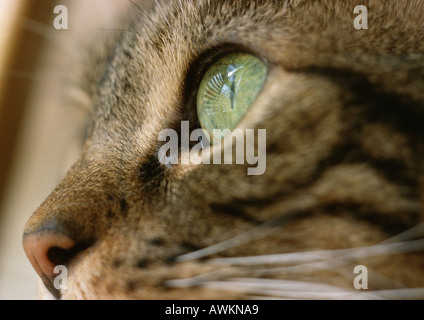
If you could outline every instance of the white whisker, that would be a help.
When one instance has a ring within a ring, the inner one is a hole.
[[[284,10],[283,8],[284,12],[287,12],[288,5],[288,1],[290,0],[285,0],[284,6]]]
[[[207,281],[209,281],[210,278],[214,279],[216,278],[214,273],[206,273],[208,274],[204,274],[194,277],[185,279],[181,279],[169,280],[165,282],[166,287],[179,288],[187,288],[196,287]]]
[[[221,258],[212,260],[213,263],[235,265],[270,265],[295,264],[324,261],[330,259],[360,259],[373,256],[397,254],[402,253],[418,252],[424,250],[424,240],[415,240],[396,243],[381,244],[367,247],[348,249],[333,250],[313,251],[294,253],[279,254],[248,257],[230,258]]]
[[[424,299],[424,288],[413,288],[409,289],[401,289],[387,290],[371,291],[369,292],[378,295],[381,299],[392,300],[420,300]]]
[[[148,15],[146,11],[141,8],[141,7],[131,0],[128,1],[138,10],[138,13],[140,13],[146,18],[153,24],[155,24],[151,17]]]
[[[330,299],[334,300],[339,299],[379,299],[379,296],[369,292],[360,292],[341,288],[329,285],[300,281],[253,279],[230,279],[227,281],[211,281],[205,283],[201,286],[208,289],[232,291],[258,295],[270,296],[275,298],[296,299]]]
[[[277,290],[300,291],[298,292],[307,291],[332,292],[340,291],[344,291],[346,290],[331,285],[315,283],[303,281],[283,280],[266,279],[256,278],[233,278],[226,281],[237,285],[248,287],[259,287],[269,289]]]
[[[267,236],[280,229],[283,224],[294,219],[298,218],[302,212],[294,211],[289,213],[279,216],[264,223],[244,233],[230,239],[222,242],[203,249],[180,256],[175,260],[178,262],[182,262],[199,259],[214,254],[239,246],[246,244],[258,239],[263,238]]]
[[[170,30],[172,30],[172,27],[168,19],[167,18],[166,14],[158,0],[155,0],[155,2],[158,6],[161,11],[166,22]]]
[[[304,300],[309,299],[344,300],[364,300],[399,299],[424,299],[424,288],[384,290],[368,291],[355,291],[322,284],[317,284],[313,283],[279,280],[268,280],[258,279],[255,281],[247,281],[243,278],[238,281],[218,281],[205,283],[202,287],[209,289],[231,291],[258,295],[269,296],[274,298],[295,299],[300,299]]]
[[[416,239],[424,237],[424,222],[423,222],[397,235],[382,242],[382,243],[386,243],[402,241],[406,241],[414,239]]]
[[[215,259],[210,262],[218,264],[241,265],[248,265],[252,266],[257,265],[269,265],[292,264],[296,264],[303,263],[320,261],[338,257],[348,253],[348,249],[343,250],[333,250],[313,251],[281,254],[267,255],[247,257],[227,258],[221,258]]]
[[[259,296],[251,295],[250,298],[252,300],[260,300],[258,301],[265,300],[272,300],[272,301],[276,300],[280,301],[281,299],[281,301],[290,300],[295,300],[293,299],[283,298],[273,297]]]
[[[328,270],[349,264],[351,260],[358,260],[371,257],[405,253],[420,252],[424,250],[424,240],[415,240],[417,241],[402,242],[398,243],[378,245],[356,249],[346,249],[351,251],[351,253],[328,260],[312,263],[287,267],[273,268],[263,269],[264,274],[289,273],[297,273],[321,269],[322,270]]]
[[[181,288],[200,287],[215,290],[222,290],[255,295],[251,298],[270,299],[316,299],[339,300],[366,299],[420,299],[424,298],[424,288],[402,289],[367,291],[356,291],[352,289],[347,289],[325,284],[302,281],[282,280],[278,280],[254,278],[229,278],[224,281],[212,281],[207,279],[208,277],[199,276],[194,278],[168,281],[167,283],[168,287]]]
[[[228,249],[246,244],[252,241],[252,239],[256,239],[264,237],[270,234],[275,230],[271,229],[265,230],[260,226],[247,232],[223,242],[217,244],[188,254],[183,255],[177,258],[177,262],[182,262],[199,259],[220,252],[224,251]]]

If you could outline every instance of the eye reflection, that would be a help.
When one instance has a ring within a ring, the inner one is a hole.
[[[233,130],[242,119],[261,91],[265,81],[267,69],[264,63],[259,59],[249,54],[241,53],[237,53],[228,55],[219,60],[209,68],[202,80],[198,90],[197,107],[199,121],[203,129],[208,131],[213,137],[213,130],[218,129],[222,130],[226,129]]]

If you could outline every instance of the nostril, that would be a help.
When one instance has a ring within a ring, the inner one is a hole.
[[[72,239],[64,234],[47,231],[24,235],[23,242],[24,250],[33,267],[43,281],[46,287],[58,298],[59,292],[54,288],[53,283],[54,277],[57,276],[54,272],[56,266],[61,265],[68,265],[76,255],[90,246],[92,242],[90,243],[77,243]]]
[[[65,253],[75,246],[75,242],[70,238],[61,234],[50,233],[42,232],[44,233],[25,236],[23,242],[24,250],[34,268],[40,276],[50,276],[54,275],[54,268],[61,263],[66,255]]]
[[[93,241],[88,241],[90,242],[76,244],[71,247],[68,249],[61,247],[51,247],[47,252],[47,257],[55,266],[60,265],[68,265],[74,258],[77,254],[87,249],[88,248],[92,245]]]

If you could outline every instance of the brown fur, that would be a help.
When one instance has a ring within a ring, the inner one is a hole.
[[[327,267],[297,273],[287,267],[270,274],[265,272],[270,266],[240,266],[232,263],[220,264],[214,259],[349,248],[376,245],[424,221],[423,203],[424,107],[424,6],[422,1],[341,0],[243,1],[161,1],[144,15],[136,7],[127,32],[97,48],[82,86],[88,89],[95,115],[82,155],[63,181],[34,214],[26,226],[25,236],[52,229],[62,232],[87,247],[69,262],[69,289],[61,293],[63,298],[207,299],[222,298],[244,298],[261,295],[259,290],[251,292],[212,286],[236,278],[259,278],[305,281],[332,285],[353,291],[353,266],[360,264],[370,268],[370,290],[424,287],[424,258],[421,252],[354,259],[338,267]],[[240,125],[244,128],[267,129],[267,172],[262,176],[246,176],[246,167],[238,165],[182,165],[157,169],[158,134],[162,129],[179,127],[180,121],[197,118],[193,97],[199,80],[199,73],[220,52],[242,49],[255,54],[267,62],[269,73],[264,89]],[[216,253],[193,259],[178,259],[182,255],[217,244],[258,227],[250,240]],[[369,30],[354,30],[354,7],[359,4],[367,5],[370,13]],[[191,278],[185,282],[171,282]]]

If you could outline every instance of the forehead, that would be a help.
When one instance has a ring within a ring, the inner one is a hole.
[[[124,34],[120,42],[127,52],[133,50],[137,55],[145,57],[140,62],[147,71],[154,61],[160,61],[164,68],[172,68],[182,63],[191,63],[190,58],[198,56],[204,52],[224,44],[240,44],[257,51],[268,59],[277,61],[294,48],[318,53],[322,51],[349,53],[352,49],[365,52],[370,51],[374,54],[395,53],[401,42],[408,43],[409,51],[422,51],[423,45],[424,2],[415,0],[386,1],[382,0],[365,1],[368,16],[369,28],[365,30],[355,30],[354,21],[358,14],[354,12],[358,1],[322,0],[311,1],[299,0],[237,0],[231,1],[203,0],[198,1],[186,0],[158,1],[147,0],[136,3],[132,6],[132,17],[124,19],[133,21],[128,30],[131,34]]]

